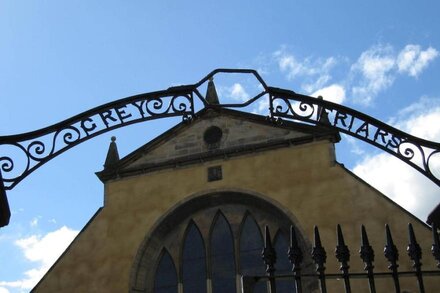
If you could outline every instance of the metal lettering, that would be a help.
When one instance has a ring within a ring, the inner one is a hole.
[[[361,135],[361,133],[365,133],[365,138],[368,138],[369,134],[369,124],[366,122],[364,122],[356,131],[355,133],[359,135]]]
[[[346,126],[347,128],[347,125],[345,121],[346,118],[348,117],[346,113],[342,113],[338,111],[337,110],[334,120],[334,125],[335,127],[338,123],[339,120],[345,128]]]
[[[386,143],[385,138],[389,133],[379,128],[377,128],[377,130],[374,136],[374,142],[375,140],[375,143],[378,138],[380,135],[383,144],[385,144]]]
[[[131,117],[132,117],[132,115],[131,113],[127,113],[124,108],[126,108],[125,104],[124,106],[116,108],[115,109],[116,112],[121,122],[124,123],[125,121],[123,120]]]
[[[144,112],[143,107],[145,104],[145,100],[141,100],[139,106],[137,103],[139,102],[135,102],[131,103],[133,105],[138,109],[140,113],[143,118],[145,117],[145,113]]]
[[[355,118],[352,114],[351,117],[350,123],[348,129],[350,132],[352,127],[353,126],[354,120],[354,118]]]
[[[91,131],[95,130],[97,127],[96,123],[94,122],[92,118],[88,117],[88,118],[81,120],[80,124],[81,128],[85,131],[86,135],[89,135]],[[88,127],[86,123],[87,122],[91,122],[91,123]]]
[[[112,110],[107,110],[107,111],[99,113],[100,116],[102,120],[106,126],[107,127],[109,127],[109,122],[108,124],[107,120],[112,120],[110,121],[116,122],[119,120],[113,117],[112,116]]]
[[[394,148],[398,148],[401,143],[401,139],[393,135],[392,136],[391,138],[386,145],[387,149],[389,147]]]

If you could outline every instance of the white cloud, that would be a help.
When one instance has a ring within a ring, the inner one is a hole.
[[[280,51],[275,52],[276,59],[277,57],[279,67],[282,71],[287,73],[287,78],[291,80],[298,76],[311,75],[317,74],[316,70],[309,65],[309,60],[305,60],[304,62],[299,62],[293,55]]]
[[[7,288],[1,287],[0,288],[0,293],[9,293],[9,290]]]
[[[311,83],[304,83],[302,86],[305,92],[310,93],[315,91],[320,88],[321,88],[325,85],[331,80],[331,76],[329,74],[325,74],[323,75],[322,75],[316,80]]]
[[[369,105],[379,93],[392,85],[398,74],[408,74],[409,76],[416,77],[427,67],[430,62],[436,58],[439,54],[437,50],[431,47],[423,51],[420,45],[408,44],[397,55],[391,45],[376,45],[363,52],[355,63],[351,66],[351,73],[356,77],[360,74],[360,78],[352,84],[352,93],[355,101],[361,104]]]
[[[438,187],[416,171],[397,159],[387,154],[382,153],[371,157],[368,157],[354,168],[353,172],[368,182],[384,194],[388,196],[397,203],[406,209],[410,211],[423,220],[426,220],[428,214],[439,201],[438,196]]]
[[[392,53],[392,48],[389,46],[376,46],[362,53],[355,66],[358,66],[361,71],[366,78],[370,80],[378,81],[382,84],[387,82],[386,73],[392,69],[395,63],[394,58],[391,53]]]
[[[418,101],[399,111],[396,117],[391,118],[388,123],[415,136],[429,140],[440,141],[440,121],[438,120],[440,116],[440,99],[435,99],[426,97],[422,97]]]
[[[15,243],[22,251],[26,259],[31,262],[35,263],[35,267],[25,272],[25,276],[23,279],[15,281],[0,281],[0,286],[4,287],[24,289],[32,289],[36,284],[44,275],[72,241],[79,232],[64,226],[57,230],[50,232],[43,236],[35,235],[17,240]]]
[[[430,140],[435,140],[440,141],[440,107],[436,108],[432,109],[427,113],[399,123],[401,125],[400,128],[406,129],[410,134]]]
[[[258,106],[255,112],[255,113],[260,114],[265,113],[269,113],[269,100],[267,99],[263,99],[258,102]]]
[[[345,101],[346,97],[346,95],[345,90],[343,86],[338,84],[332,84],[332,85],[322,88],[310,95],[316,97],[321,96],[326,100],[336,103],[341,104]]]
[[[395,59],[392,48],[391,46],[378,45],[373,47],[362,53],[356,63],[352,65],[352,71],[361,74],[361,79],[360,84],[352,87],[352,93],[356,101],[362,104],[367,105],[371,103],[371,102],[378,93],[388,87],[393,83],[394,79],[393,69],[395,65]]]
[[[407,73],[411,76],[416,77],[427,67],[429,62],[435,59],[439,54],[437,50],[431,47],[423,51],[421,49],[420,45],[409,44],[400,52],[397,58],[398,69],[400,73],[401,72]]]
[[[234,83],[230,89],[229,87],[229,96],[233,98],[235,100],[243,101],[247,101],[249,99],[249,95],[244,88],[240,83]]]
[[[344,74],[340,78],[335,84],[342,85],[354,103],[369,106],[379,94],[389,88],[400,75],[407,75],[416,78],[426,69],[431,62],[439,56],[439,51],[433,47],[429,47],[424,50],[420,45],[414,44],[409,44],[399,51],[388,44],[379,44],[373,46],[362,52],[357,60],[349,66],[350,69]],[[279,69],[289,81],[295,81],[300,83],[302,91],[308,94],[314,93],[321,89],[329,87],[334,75],[336,65],[350,64],[349,58],[343,56],[323,58],[315,58],[309,57],[303,58],[299,58],[292,53],[287,51],[286,47],[282,47],[273,53],[273,57]],[[340,75],[340,69],[337,73]]]
[[[381,154],[368,157],[354,167],[353,172],[361,177],[402,206],[411,211],[423,220],[425,220],[428,214],[439,201],[438,196],[438,187],[418,172],[404,163],[390,155],[382,153]],[[420,101],[400,111],[398,116],[391,120],[393,124],[404,131],[419,137],[440,142],[440,100],[422,98]],[[440,176],[440,158],[431,165],[431,170],[438,176]]]
[[[300,77],[306,78],[306,81],[302,84],[302,88],[308,93],[315,91],[322,87],[333,78],[331,77],[330,72],[338,62],[335,57],[329,57],[325,59],[319,58],[315,59],[308,57],[302,60],[298,60],[293,54],[287,52],[285,48],[282,48],[274,53],[274,57],[281,72],[285,73],[288,80],[293,80]]]
[[[350,71],[336,84],[343,84],[349,93],[355,103],[369,106],[380,93],[390,87],[398,76],[402,74],[407,74],[412,77],[418,77],[423,71],[440,53],[434,48],[429,46],[426,50],[422,50],[421,46],[412,44],[406,45],[398,54],[390,44],[380,44],[373,46],[361,53],[358,59],[350,67]],[[306,94],[310,94],[324,88],[328,87],[332,79],[332,74],[334,67],[340,63],[345,63],[346,58],[342,57],[316,58],[309,57],[300,59],[283,47],[276,51],[273,55],[280,71],[285,74],[288,80],[296,80],[301,82],[301,88]]]
[[[359,144],[359,140],[354,138],[354,137],[342,133],[343,140],[347,141],[350,146],[350,152],[354,154],[359,156],[363,156],[365,155],[365,151]]]

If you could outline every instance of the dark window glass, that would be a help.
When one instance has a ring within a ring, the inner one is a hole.
[[[177,293],[180,286],[183,293],[204,293],[209,291],[215,293],[237,293],[237,275],[252,276],[266,276],[266,268],[262,258],[262,252],[265,245],[259,224],[250,212],[246,212],[240,224],[240,229],[236,239],[233,233],[239,224],[238,220],[240,215],[234,214],[232,226],[221,211],[218,210],[211,224],[211,229],[208,243],[205,243],[201,232],[195,222],[190,217],[185,232],[185,226],[181,225],[175,233],[174,243],[168,244],[160,255],[160,260],[157,266],[153,286],[153,293]],[[276,269],[275,274],[291,274],[291,265],[288,259],[288,254],[289,245],[287,237],[278,229],[273,241],[273,245],[277,255]],[[296,292],[294,279],[276,279],[277,292],[282,293]],[[269,288],[267,279],[261,279],[254,287],[253,293],[267,293]],[[173,249],[171,254],[176,255],[180,252],[181,257],[178,264],[179,276],[177,272],[176,267],[170,254],[167,249]],[[178,235],[184,232],[184,236],[178,245]],[[201,222],[206,227],[206,219],[198,218]],[[235,245],[239,245],[237,255]]]
[[[235,265],[233,237],[229,224],[225,217],[220,213],[218,213],[212,229],[210,242],[211,248],[212,278],[212,293],[236,293],[235,274]]]
[[[244,220],[242,227],[240,238],[240,266],[242,275],[265,275],[265,266],[261,256],[262,251],[264,247],[263,243],[263,239],[259,228],[256,222],[251,215],[247,215]],[[255,287],[254,293],[266,292],[266,286],[265,282],[261,282],[257,283]]]
[[[154,287],[154,293],[177,293],[178,289],[177,273],[172,259],[169,253],[165,249],[164,251],[156,271]]]
[[[274,245],[277,257],[276,268],[276,274],[292,274],[291,270],[292,266],[288,259],[288,254],[289,244],[286,238],[279,230],[275,238]],[[280,279],[276,281],[277,292],[282,293],[292,293],[296,292],[296,291],[293,279]]]
[[[205,246],[201,235],[196,225],[191,221],[188,228],[183,247],[183,263],[182,267],[183,279],[183,288],[185,293],[207,293],[206,282],[206,265]]]

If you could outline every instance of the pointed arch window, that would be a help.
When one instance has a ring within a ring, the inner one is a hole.
[[[250,275],[264,275],[265,271],[265,267],[263,262],[261,260],[261,251],[264,246],[263,239],[260,229],[257,224],[255,220],[251,214],[247,214],[244,219],[240,235],[240,268],[242,273]]]
[[[233,235],[229,223],[221,212],[218,212],[213,223],[210,239],[211,274],[212,292],[215,293],[230,292],[234,292],[236,285],[235,275],[236,277],[235,265],[234,244]]]
[[[284,235],[288,235],[292,220],[278,208],[264,200],[258,197],[240,193],[224,193],[203,196],[191,200],[180,205],[161,220],[145,241],[138,254],[139,262],[134,265],[135,270],[132,281],[132,292],[143,292],[166,293],[176,292],[193,293],[211,292],[216,293],[233,293],[241,291],[240,284],[241,275],[265,275],[265,266],[261,256],[264,244],[262,232],[267,224],[271,230],[279,231],[273,241],[277,252],[286,255],[288,247],[287,241]],[[256,284],[254,292],[259,293],[269,292],[265,280]],[[283,256],[275,267],[286,273],[290,271],[289,263],[284,263]],[[292,292],[292,286],[288,283],[280,284],[278,292]],[[154,261],[159,264],[151,269],[150,262]],[[306,242],[301,237],[303,246]],[[305,251],[311,247],[304,247]]]
[[[193,221],[190,221],[187,231],[183,246],[182,261],[182,273],[183,289],[185,293],[207,293],[206,286],[206,261],[205,246],[201,235],[196,225]]]
[[[264,246],[263,238],[259,227],[252,215],[249,212],[244,218],[240,235],[240,270],[243,275],[265,275],[265,266],[261,259],[261,253]],[[254,293],[262,293],[266,292],[266,284],[263,282],[258,282],[254,288]]]
[[[160,260],[156,270],[154,285],[154,293],[178,293],[178,282],[176,269],[173,261],[169,253],[164,249],[161,254]]]

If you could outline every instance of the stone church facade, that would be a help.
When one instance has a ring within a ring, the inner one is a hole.
[[[218,107],[208,107],[200,112],[192,122],[183,122],[120,160],[114,139],[110,146],[104,170],[96,174],[104,184],[104,203],[64,253],[32,291],[39,292],[241,292],[241,275],[264,275],[265,268],[260,256],[263,243],[263,233],[266,226],[270,228],[278,255],[277,268],[281,273],[289,273],[291,268],[287,258],[290,226],[294,227],[302,250],[305,254],[303,270],[312,274],[315,268],[310,255],[313,243],[313,227],[318,225],[322,242],[327,250],[327,273],[339,273],[339,264],[335,258],[333,248],[336,244],[336,225],[340,224],[352,256],[350,263],[350,272],[363,272],[364,266],[358,255],[361,225],[365,225],[371,244],[376,252],[375,271],[387,271],[387,261],[380,255],[385,242],[384,225],[389,224],[392,229],[394,242],[401,253],[400,270],[413,270],[406,256],[407,236],[407,224],[412,223],[423,251],[424,269],[435,269],[434,260],[430,257],[431,233],[429,226],[376,190],[336,161],[334,148],[340,137],[337,131],[293,122],[275,123],[261,116]],[[418,292],[415,277],[401,279],[402,292]],[[303,279],[304,292],[320,292],[317,279]],[[369,292],[367,279],[352,280],[353,292]],[[390,279],[376,279],[378,292],[392,292],[392,283]],[[433,292],[440,287],[439,279],[426,277],[426,292]],[[343,292],[343,280],[328,281],[328,292]],[[258,285],[255,292],[266,292],[265,282]],[[287,282],[278,286],[280,292],[290,286]]]

